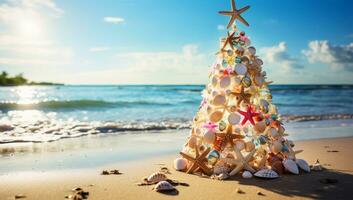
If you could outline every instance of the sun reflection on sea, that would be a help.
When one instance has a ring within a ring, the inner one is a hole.
[[[38,87],[28,86],[19,86],[21,87],[14,88],[13,91],[16,95],[18,99],[16,103],[24,105],[35,104],[39,103],[41,101],[45,101],[48,99],[44,98],[42,98],[46,96],[46,93],[44,92],[39,90]]]

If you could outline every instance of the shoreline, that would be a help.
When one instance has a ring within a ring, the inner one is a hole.
[[[222,181],[218,181],[178,172],[172,169],[172,162],[178,156],[178,152],[165,155],[154,156],[150,158],[143,158],[133,161],[124,161],[87,169],[43,171],[36,172],[32,171],[11,173],[0,176],[0,199],[10,199],[17,194],[23,194],[29,199],[63,199],[65,195],[70,194],[70,190],[75,187],[81,187],[86,191],[90,192],[89,199],[137,199],[141,198],[158,200],[172,198],[176,196],[180,199],[232,199],[236,198],[247,199],[263,198],[264,199],[290,199],[294,198],[301,199],[348,199],[352,196],[353,191],[350,189],[353,183],[353,159],[351,156],[353,152],[351,145],[353,142],[353,137],[346,138],[337,138],[301,141],[296,142],[295,149],[304,149],[303,153],[299,154],[298,158],[304,158],[311,165],[317,158],[328,170],[321,172],[313,172],[309,174],[292,175],[286,174],[278,179],[272,180],[266,180],[254,178],[250,179],[243,179],[239,174],[230,180]],[[166,167],[170,169],[171,173],[169,177],[176,180],[188,183],[190,187],[177,186],[178,194],[174,195],[166,195],[151,191],[152,186],[136,186],[135,184],[145,177],[158,170],[161,167]],[[102,169],[118,169],[124,174],[120,175],[101,176],[100,173]],[[324,178],[330,178],[339,181],[335,184],[324,184],[319,181]],[[240,195],[235,191],[238,187],[246,193]],[[261,191],[265,196],[258,196],[257,191]],[[328,152],[328,150],[333,150],[336,152]],[[42,184],[46,185],[45,190]]]

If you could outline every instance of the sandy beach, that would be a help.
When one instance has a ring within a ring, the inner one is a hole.
[[[275,180],[265,180],[256,178],[244,179],[238,175],[230,180],[218,181],[178,172],[172,168],[172,160],[178,156],[177,152],[170,154],[132,161],[119,162],[99,167],[81,169],[48,171],[39,171],[4,173],[0,176],[0,199],[14,199],[15,195],[23,195],[28,199],[64,199],[66,195],[71,194],[71,188],[80,187],[89,192],[89,199],[194,199],[294,199],[350,199],[353,194],[351,187],[353,183],[353,164],[352,151],[353,137],[337,138],[301,141],[296,142],[296,149],[306,149],[297,157],[306,159],[311,164],[318,160],[328,169],[321,172],[313,172],[309,174],[291,175],[287,174]],[[170,171],[169,178],[177,181],[188,183],[190,187],[182,186],[177,186],[177,192],[169,194],[163,194],[152,191],[153,186],[137,186],[136,183],[141,182],[142,178],[158,170],[162,167],[167,167]],[[105,169],[118,169],[124,174],[104,176],[99,174]],[[325,178],[336,179],[338,183],[328,184],[319,182]],[[240,194],[236,192],[237,188],[241,189],[244,193]],[[257,191],[264,194],[258,196]]]

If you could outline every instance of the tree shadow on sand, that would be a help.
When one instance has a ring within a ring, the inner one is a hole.
[[[303,197],[317,199],[353,199],[353,177],[352,172],[347,172],[331,170],[325,170],[320,172],[302,173],[299,175],[284,175],[278,179],[268,180],[256,178],[248,179],[244,179],[238,176],[233,178],[227,181],[238,181],[242,185],[250,185],[259,187],[265,190],[271,191],[287,197]]]

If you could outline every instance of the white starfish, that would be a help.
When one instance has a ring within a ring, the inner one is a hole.
[[[232,176],[236,174],[242,170],[245,169],[253,173],[256,172],[249,163],[249,162],[253,157],[256,151],[254,148],[249,154],[244,157],[243,155],[237,147],[234,147],[234,151],[236,155],[236,159],[230,158],[225,158],[225,160],[228,164],[235,165],[237,166],[230,172],[231,177]]]

